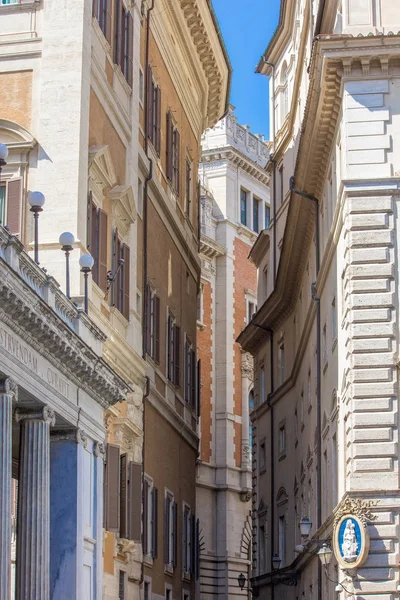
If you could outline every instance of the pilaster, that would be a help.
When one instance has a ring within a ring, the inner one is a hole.
[[[19,481],[17,555],[16,592],[16,600],[49,600],[50,596],[49,576],[50,556],[50,523],[49,442],[50,425],[54,425],[55,421],[54,412],[46,406],[40,409],[32,411],[18,409],[16,413],[16,420],[21,423]]]
[[[8,378],[0,382],[0,588],[2,597],[9,600],[11,591],[11,494],[12,472],[12,403],[14,398],[17,398],[17,386],[13,380]]]

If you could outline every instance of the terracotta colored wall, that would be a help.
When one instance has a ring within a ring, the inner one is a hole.
[[[32,71],[23,71],[17,72],[0,73],[0,96],[1,118],[16,122],[24,127],[29,131],[31,127],[32,98]]]
[[[203,322],[205,328],[197,334],[198,355],[201,360],[201,438],[200,457],[202,461],[209,462],[211,458],[212,426],[212,384],[213,380],[212,375],[212,326],[213,322],[212,299],[212,287],[210,282],[204,281],[203,296]]]

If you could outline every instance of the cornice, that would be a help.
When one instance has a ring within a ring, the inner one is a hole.
[[[214,149],[204,150],[202,154],[202,163],[211,163],[223,160],[227,160],[247,173],[264,185],[269,186],[270,177],[269,174],[256,163],[232,146],[226,146]]]
[[[268,229],[263,229],[258,236],[256,241],[252,247],[248,257],[250,261],[258,267],[265,255],[270,245],[270,233]]]
[[[207,236],[202,233],[200,243],[200,254],[208,258],[215,258],[226,254],[226,248],[216,242]]]

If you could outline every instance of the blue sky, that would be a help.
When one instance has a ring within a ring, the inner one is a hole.
[[[277,25],[279,13],[280,0],[212,0],[233,68],[233,75],[231,95],[231,103],[235,106],[239,123],[249,125],[253,133],[260,133],[268,136],[269,129],[268,116],[268,78],[254,73],[254,69],[268,44]]]

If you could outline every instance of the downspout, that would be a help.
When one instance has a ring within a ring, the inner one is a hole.
[[[146,38],[145,61],[145,79],[144,100],[145,122],[145,134],[144,147],[145,153],[149,161],[149,172],[145,180],[143,190],[143,274],[142,278],[143,284],[142,312],[143,316],[142,327],[142,355],[144,360],[146,360],[147,344],[147,335],[146,337],[148,315],[147,312],[147,290],[148,268],[147,246],[148,242],[148,184],[152,177],[153,169],[153,162],[148,153],[148,104],[149,100],[148,95],[149,81],[148,83],[149,67],[150,16],[151,11],[154,9],[155,0],[152,0],[151,4],[147,11],[146,20]],[[145,491],[145,433],[146,413],[145,404],[150,392],[150,381],[148,376],[146,376],[146,389],[143,398],[143,417],[142,462],[142,508],[144,505],[145,499],[144,495]],[[145,525],[144,520],[144,512],[142,509],[142,530],[141,534],[142,550],[144,556],[144,529]],[[141,566],[141,577],[139,585],[141,586],[144,581],[144,562],[142,559]]]
[[[277,261],[276,242],[277,238],[276,227],[276,171],[275,148],[275,131],[276,127],[275,120],[275,65],[266,60],[263,55],[262,59],[265,64],[271,67],[272,71],[272,112],[271,116],[272,134],[272,156],[270,156],[270,160],[273,165],[273,199],[272,197],[273,211],[274,225],[272,233],[273,241],[272,239],[273,251],[273,274],[274,290],[275,286],[277,271]]]
[[[290,191],[297,195],[313,202],[315,207],[315,246],[316,268],[316,280],[312,285],[312,299],[316,302],[317,354],[317,413],[317,531],[322,523],[322,484],[321,469],[322,461],[321,430],[321,316],[320,299],[316,295],[316,287],[320,266],[320,242],[319,219],[319,201],[315,196],[298,190],[294,187],[294,177],[290,177]],[[322,600],[322,566],[318,560],[318,600]]]
[[[252,321],[253,325],[269,333],[270,339],[270,392],[267,397],[267,402],[270,412],[270,449],[271,463],[272,467],[270,471],[271,475],[270,486],[270,514],[271,532],[270,537],[271,541],[270,546],[271,572],[274,570],[272,559],[274,554],[275,548],[275,480],[274,457],[274,408],[271,399],[274,392],[274,333],[272,329],[267,327],[264,327]],[[271,600],[274,600],[275,596],[275,585],[271,580]]]

